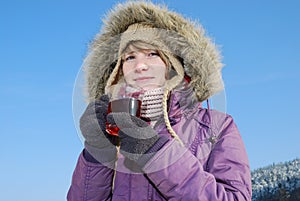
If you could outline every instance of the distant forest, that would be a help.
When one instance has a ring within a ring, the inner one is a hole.
[[[256,170],[252,171],[251,175],[252,177],[252,193],[253,191],[252,201],[300,201],[300,159],[296,159],[294,160],[282,163],[270,165],[266,167],[260,168]]]

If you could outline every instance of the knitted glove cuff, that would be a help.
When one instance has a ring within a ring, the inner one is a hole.
[[[89,162],[95,163],[99,163],[99,161],[94,158],[85,148],[83,151],[83,155],[84,159],[88,161]]]
[[[84,152],[85,156],[85,159],[90,162],[97,163],[105,164],[110,163],[115,161],[117,157],[117,151],[116,147],[112,146],[107,147],[103,148],[99,148],[89,145],[86,141],[85,143],[85,149],[86,151]]]
[[[170,139],[166,136],[162,136],[164,135],[160,136],[159,140],[157,140],[153,146],[144,153],[146,154],[141,155],[141,156],[136,162],[141,168],[144,167],[147,162],[162,148]]]

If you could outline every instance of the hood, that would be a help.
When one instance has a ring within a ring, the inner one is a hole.
[[[179,14],[168,10],[165,6],[157,5],[149,2],[137,1],[119,4],[112,10],[107,15],[103,21],[103,26],[99,34],[95,38],[89,47],[89,51],[83,65],[84,70],[86,74],[87,86],[87,95],[89,101],[97,99],[105,93],[105,89],[107,82],[117,63],[119,56],[119,50],[121,34],[126,31],[129,26],[136,23],[143,23],[162,30],[166,30],[167,34],[173,37],[166,37],[165,44],[169,50],[181,60],[186,75],[190,77],[190,85],[196,95],[197,99],[201,102],[223,89],[223,83],[221,73],[222,65],[219,52],[209,37],[206,36],[203,28],[197,23],[183,17]]]

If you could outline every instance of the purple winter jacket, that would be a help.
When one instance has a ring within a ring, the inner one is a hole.
[[[201,103],[193,101],[192,95],[185,92],[177,91],[172,94],[169,103],[169,117],[172,127],[176,132],[185,145],[185,147],[181,146],[177,140],[172,139],[149,160],[143,168],[143,174],[126,171],[123,164],[124,159],[120,154],[117,164],[117,172],[99,163],[92,163],[85,160],[82,153],[79,157],[75,170],[73,174],[72,181],[67,197],[68,201],[98,201],[102,200],[119,201],[136,201],[153,200],[157,201],[170,200],[184,200],[188,201],[195,200],[208,201],[251,200],[251,179],[248,159],[240,133],[231,116],[214,110],[209,110],[201,107]],[[162,124],[154,128],[160,134],[166,134],[168,129]]]

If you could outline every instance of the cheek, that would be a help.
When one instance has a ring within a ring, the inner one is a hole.
[[[133,76],[130,75],[132,75],[131,71],[132,73],[132,69],[129,67],[125,65],[123,65],[122,70],[125,80],[129,79]]]
[[[159,69],[158,68],[156,74],[159,75],[159,79],[162,81],[165,81],[167,78],[167,71],[166,67],[163,67]]]
[[[161,60],[157,61],[156,60],[156,64],[155,62],[154,65],[156,69],[156,71],[157,71],[161,72],[159,73],[166,72],[167,66],[166,68],[166,64]]]
[[[125,75],[128,73],[128,69],[125,64],[124,66],[123,64],[122,68],[122,72],[124,76]]]

